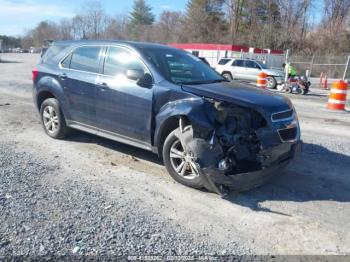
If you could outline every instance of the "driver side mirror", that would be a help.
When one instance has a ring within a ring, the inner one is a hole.
[[[127,78],[132,80],[137,81],[137,84],[143,87],[149,87],[152,85],[153,81],[152,77],[149,73],[145,73],[143,70],[137,69],[129,69],[126,74]]]

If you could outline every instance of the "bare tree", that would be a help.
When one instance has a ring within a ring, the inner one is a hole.
[[[63,40],[69,40],[73,38],[73,29],[72,20],[68,19],[62,19],[59,24],[58,27],[58,28],[60,32],[60,38]]]
[[[85,16],[77,15],[72,19],[73,37],[75,39],[87,39],[88,25],[86,21],[86,17]]]
[[[182,32],[183,28],[183,23],[184,15],[180,12],[163,11],[160,15],[159,21],[154,25],[155,30],[154,28],[155,33],[154,36],[156,41],[162,43],[177,42],[182,40],[183,38]]]
[[[127,40],[128,38],[128,17],[125,15],[118,15],[118,16],[109,20],[104,33],[104,38],[107,39],[114,39]]]
[[[93,0],[89,0],[86,4],[86,9],[83,15],[88,26],[88,30],[89,38],[94,39],[100,39],[102,34],[105,29],[109,19],[102,6],[100,1]]]

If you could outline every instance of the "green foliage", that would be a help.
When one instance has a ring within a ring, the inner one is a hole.
[[[15,48],[20,47],[21,45],[21,39],[19,38],[3,35],[0,35],[0,39],[3,40],[2,45],[2,49]]]
[[[201,42],[210,42],[215,41],[217,42],[220,38],[218,34],[225,33],[227,25],[222,10],[223,1],[219,0],[190,0],[187,5],[186,15],[184,23],[184,29],[189,38],[190,41]]]
[[[146,4],[145,0],[135,0],[134,3],[133,9],[130,15],[130,23],[132,26],[147,25],[152,25],[155,19],[155,17],[150,6]]]

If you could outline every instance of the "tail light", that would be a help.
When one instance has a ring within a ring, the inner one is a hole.
[[[34,68],[32,71],[32,80],[35,81],[37,79],[39,72],[37,68]]]

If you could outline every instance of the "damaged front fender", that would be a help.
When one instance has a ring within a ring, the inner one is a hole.
[[[197,97],[195,98],[187,98],[174,101],[168,103],[162,106],[156,116],[155,121],[156,125],[154,137],[154,143],[157,147],[161,143],[162,135],[162,131],[167,129],[169,119],[180,119],[180,117],[186,117],[192,126],[196,137],[201,137],[207,139],[212,133],[214,129],[214,123],[216,115],[216,111],[212,104],[202,98]]]

